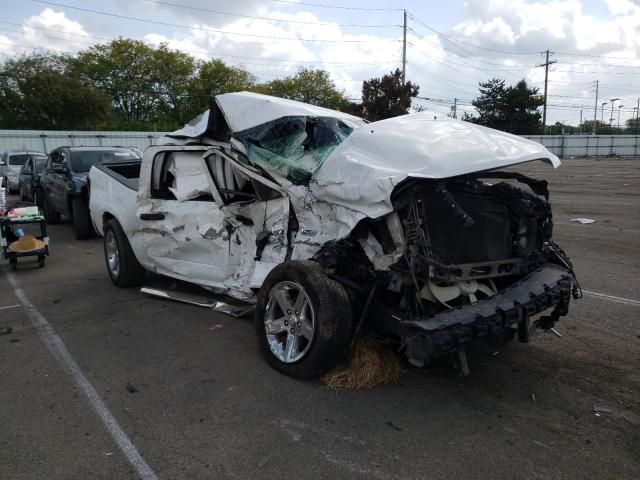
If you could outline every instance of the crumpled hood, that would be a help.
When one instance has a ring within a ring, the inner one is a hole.
[[[217,95],[215,100],[226,120],[230,130],[235,133],[285,117],[329,117],[338,119],[352,127],[356,127],[366,123],[361,118],[341,112],[297,101],[249,92],[236,92]]]
[[[373,218],[383,215],[393,210],[390,199],[391,193],[397,184],[409,177],[435,179],[441,179],[501,168],[536,160],[544,161],[556,168],[560,165],[560,160],[540,144],[518,136],[454,119],[434,119],[432,114],[418,113],[375,122],[358,128],[332,152],[314,176],[314,193],[322,200],[333,202],[358,211]]]

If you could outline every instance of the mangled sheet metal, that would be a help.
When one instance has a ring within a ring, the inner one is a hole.
[[[559,159],[540,144],[520,137],[459,120],[449,119],[434,119],[432,115],[425,113],[417,113],[371,123],[354,131],[334,150],[314,176],[314,192],[317,198],[351,208],[374,218],[392,211],[390,196],[396,185],[408,178],[441,179],[501,168],[526,162],[538,160],[551,164],[556,169],[560,164]]]

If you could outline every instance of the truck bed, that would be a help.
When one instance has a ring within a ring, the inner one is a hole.
[[[98,164],[93,167],[110,176],[129,188],[136,191],[138,190],[139,179],[141,166],[141,160],[133,161],[118,163]]]
[[[92,221],[96,231],[99,235],[103,235],[103,226],[106,218],[116,217],[125,231],[131,231],[137,227],[136,213],[137,209],[136,200],[138,190],[141,161],[124,162],[94,165],[89,172],[90,192],[89,208]]]

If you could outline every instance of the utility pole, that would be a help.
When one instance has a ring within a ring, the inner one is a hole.
[[[457,118],[457,98],[454,98],[454,104],[452,109],[453,111],[453,118]]]
[[[543,134],[545,134],[546,124],[547,100],[547,94],[548,74],[549,66],[558,62],[554,60],[550,62],[549,59],[550,51],[546,49],[546,60],[544,64],[536,65],[539,67],[545,67],[544,95],[543,116]]]
[[[640,109],[640,99],[639,97],[637,101],[636,114],[636,118],[635,129],[636,135],[638,135],[639,125]]]
[[[407,11],[403,9],[403,39],[402,62],[402,85],[405,86],[406,70],[406,60],[407,38]]]
[[[582,133],[582,122],[583,124],[582,120],[583,116],[582,117],[583,112],[581,108],[580,113],[580,118],[579,129],[579,133]]]
[[[599,84],[599,80],[596,80],[596,88],[594,112],[593,131],[593,135],[596,135],[596,131],[597,113],[598,98]]]
[[[603,114],[604,106],[608,104],[608,102],[602,102],[601,107],[601,125],[603,122]]]

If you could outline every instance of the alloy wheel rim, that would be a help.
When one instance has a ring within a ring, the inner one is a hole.
[[[294,282],[283,281],[274,285],[269,292],[265,313],[264,321],[266,338],[272,353],[279,360],[285,363],[293,363],[302,359],[310,349],[314,336],[316,323],[315,312],[309,296],[302,286]]]
[[[109,230],[106,235],[105,243],[106,247],[106,254],[108,267],[113,276],[117,279],[119,272],[119,255],[117,243],[115,236],[112,230]]]

